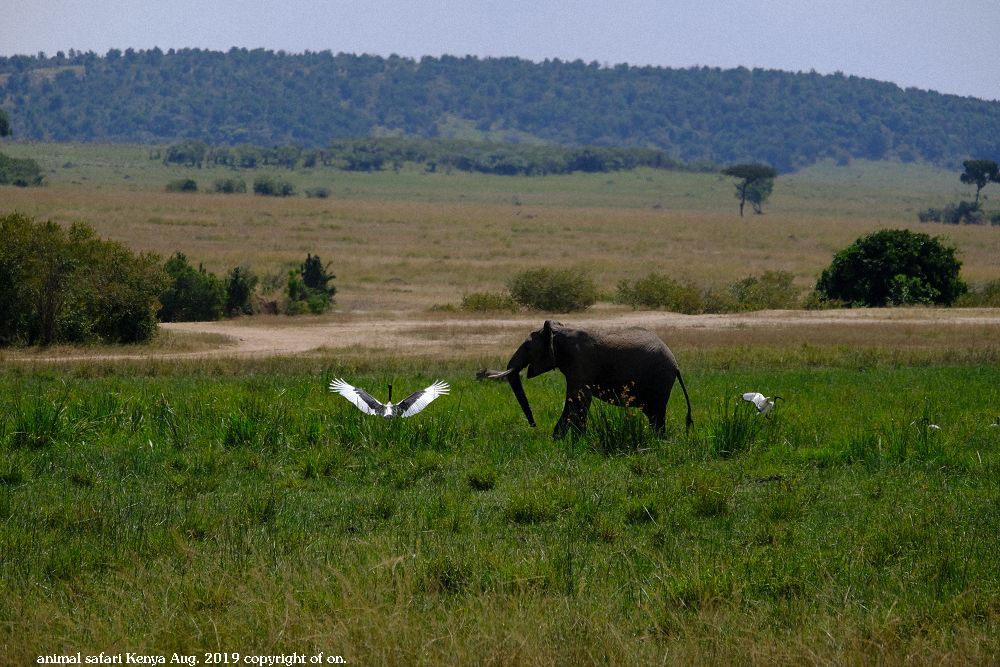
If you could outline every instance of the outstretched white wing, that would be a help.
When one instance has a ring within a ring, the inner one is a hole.
[[[753,403],[759,412],[765,411],[771,406],[773,406],[763,394],[756,392],[749,392],[742,395],[743,400]]]
[[[363,390],[354,387],[339,378],[337,378],[330,382],[329,391],[339,394],[348,400],[364,413],[374,415],[383,415],[385,411],[385,406],[380,402]]]
[[[450,388],[446,382],[441,381],[437,381],[423,390],[412,394],[398,404],[399,415],[402,417],[409,417],[421,411],[435,399],[440,396],[449,394]]]

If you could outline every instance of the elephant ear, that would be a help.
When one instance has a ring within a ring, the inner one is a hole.
[[[529,365],[526,377],[531,378],[556,368],[555,353],[555,337],[553,329],[553,324],[559,326],[559,322],[554,322],[550,320],[546,320],[541,332],[535,332],[540,338],[538,348],[540,348],[537,357]]]
[[[547,344],[548,358],[548,363],[552,369],[556,366],[555,354],[555,335],[553,329],[553,324],[561,327],[560,323],[550,320],[546,320],[543,327],[543,335],[544,339]]]

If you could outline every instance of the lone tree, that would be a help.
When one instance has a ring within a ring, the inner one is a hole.
[[[762,205],[770,194],[773,187],[773,179],[777,176],[777,172],[774,168],[767,165],[756,163],[748,163],[735,165],[722,170],[721,174],[740,179],[736,184],[736,197],[739,201],[740,216],[743,217],[744,206],[746,201],[750,201],[756,214],[762,214]]]
[[[955,256],[955,248],[944,243],[942,238],[903,229],[889,229],[878,231],[858,239],[851,245],[836,253],[830,266],[822,272],[816,286],[817,293],[824,300],[841,300],[855,306],[881,307],[890,305],[931,304],[949,305],[968,290],[959,275],[961,263]]]
[[[12,134],[10,123],[8,117],[2,108],[0,111],[0,137],[9,136]]]
[[[992,160],[979,159],[977,160],[967,160],[963,162],[964,171],[960,176],[961,183],[974,184],[976,188],[975,204],[978,208],[980,193],[981,189],[991,182],[1000,183],[1000,168],[998,168],[998,163]]]

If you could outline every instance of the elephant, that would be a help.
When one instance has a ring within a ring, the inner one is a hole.
[[[580,431],[585,429],[590,402],[594,396],[613,405],[640,407],[654,431],[660,433],[664,428],[666,408],[675,379],[680,383],[687,403],[686,429],[693,425],[690,400],[675,358],[664,342],[653,332],[645,328],[635,327],[613,331],[597,331],[570,328],[557,321],[546,320],[542,328],[531,333],[512,355],[505,371],[479,369],[477,379],[507,379],[531,427],[536,425],[520,379],[520,371],[527,367],[527,379],[555,369],[561,370],[566,379],[566,397],[563,411],[554,428],[553,437],[559,440],[571,426]]]

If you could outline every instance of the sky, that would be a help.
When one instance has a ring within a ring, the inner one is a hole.
[[[840,72],[942,92],[1000,101],[1000,0],[801,0],[659,0],[533,0],[354,0],[348,1],[286,0],[266,2],[223,0],[100,0],[25,0],[7,3],[0,15],[0,55],[54,53],[72,48],[104,54],[109,48],[203,48],[226,51],[232,46],[301,52],[305,50],[419,57],[426,55],[516,56],[535,61],[554,58],[598,63],[670,66],[760,67],[793,71]]]

